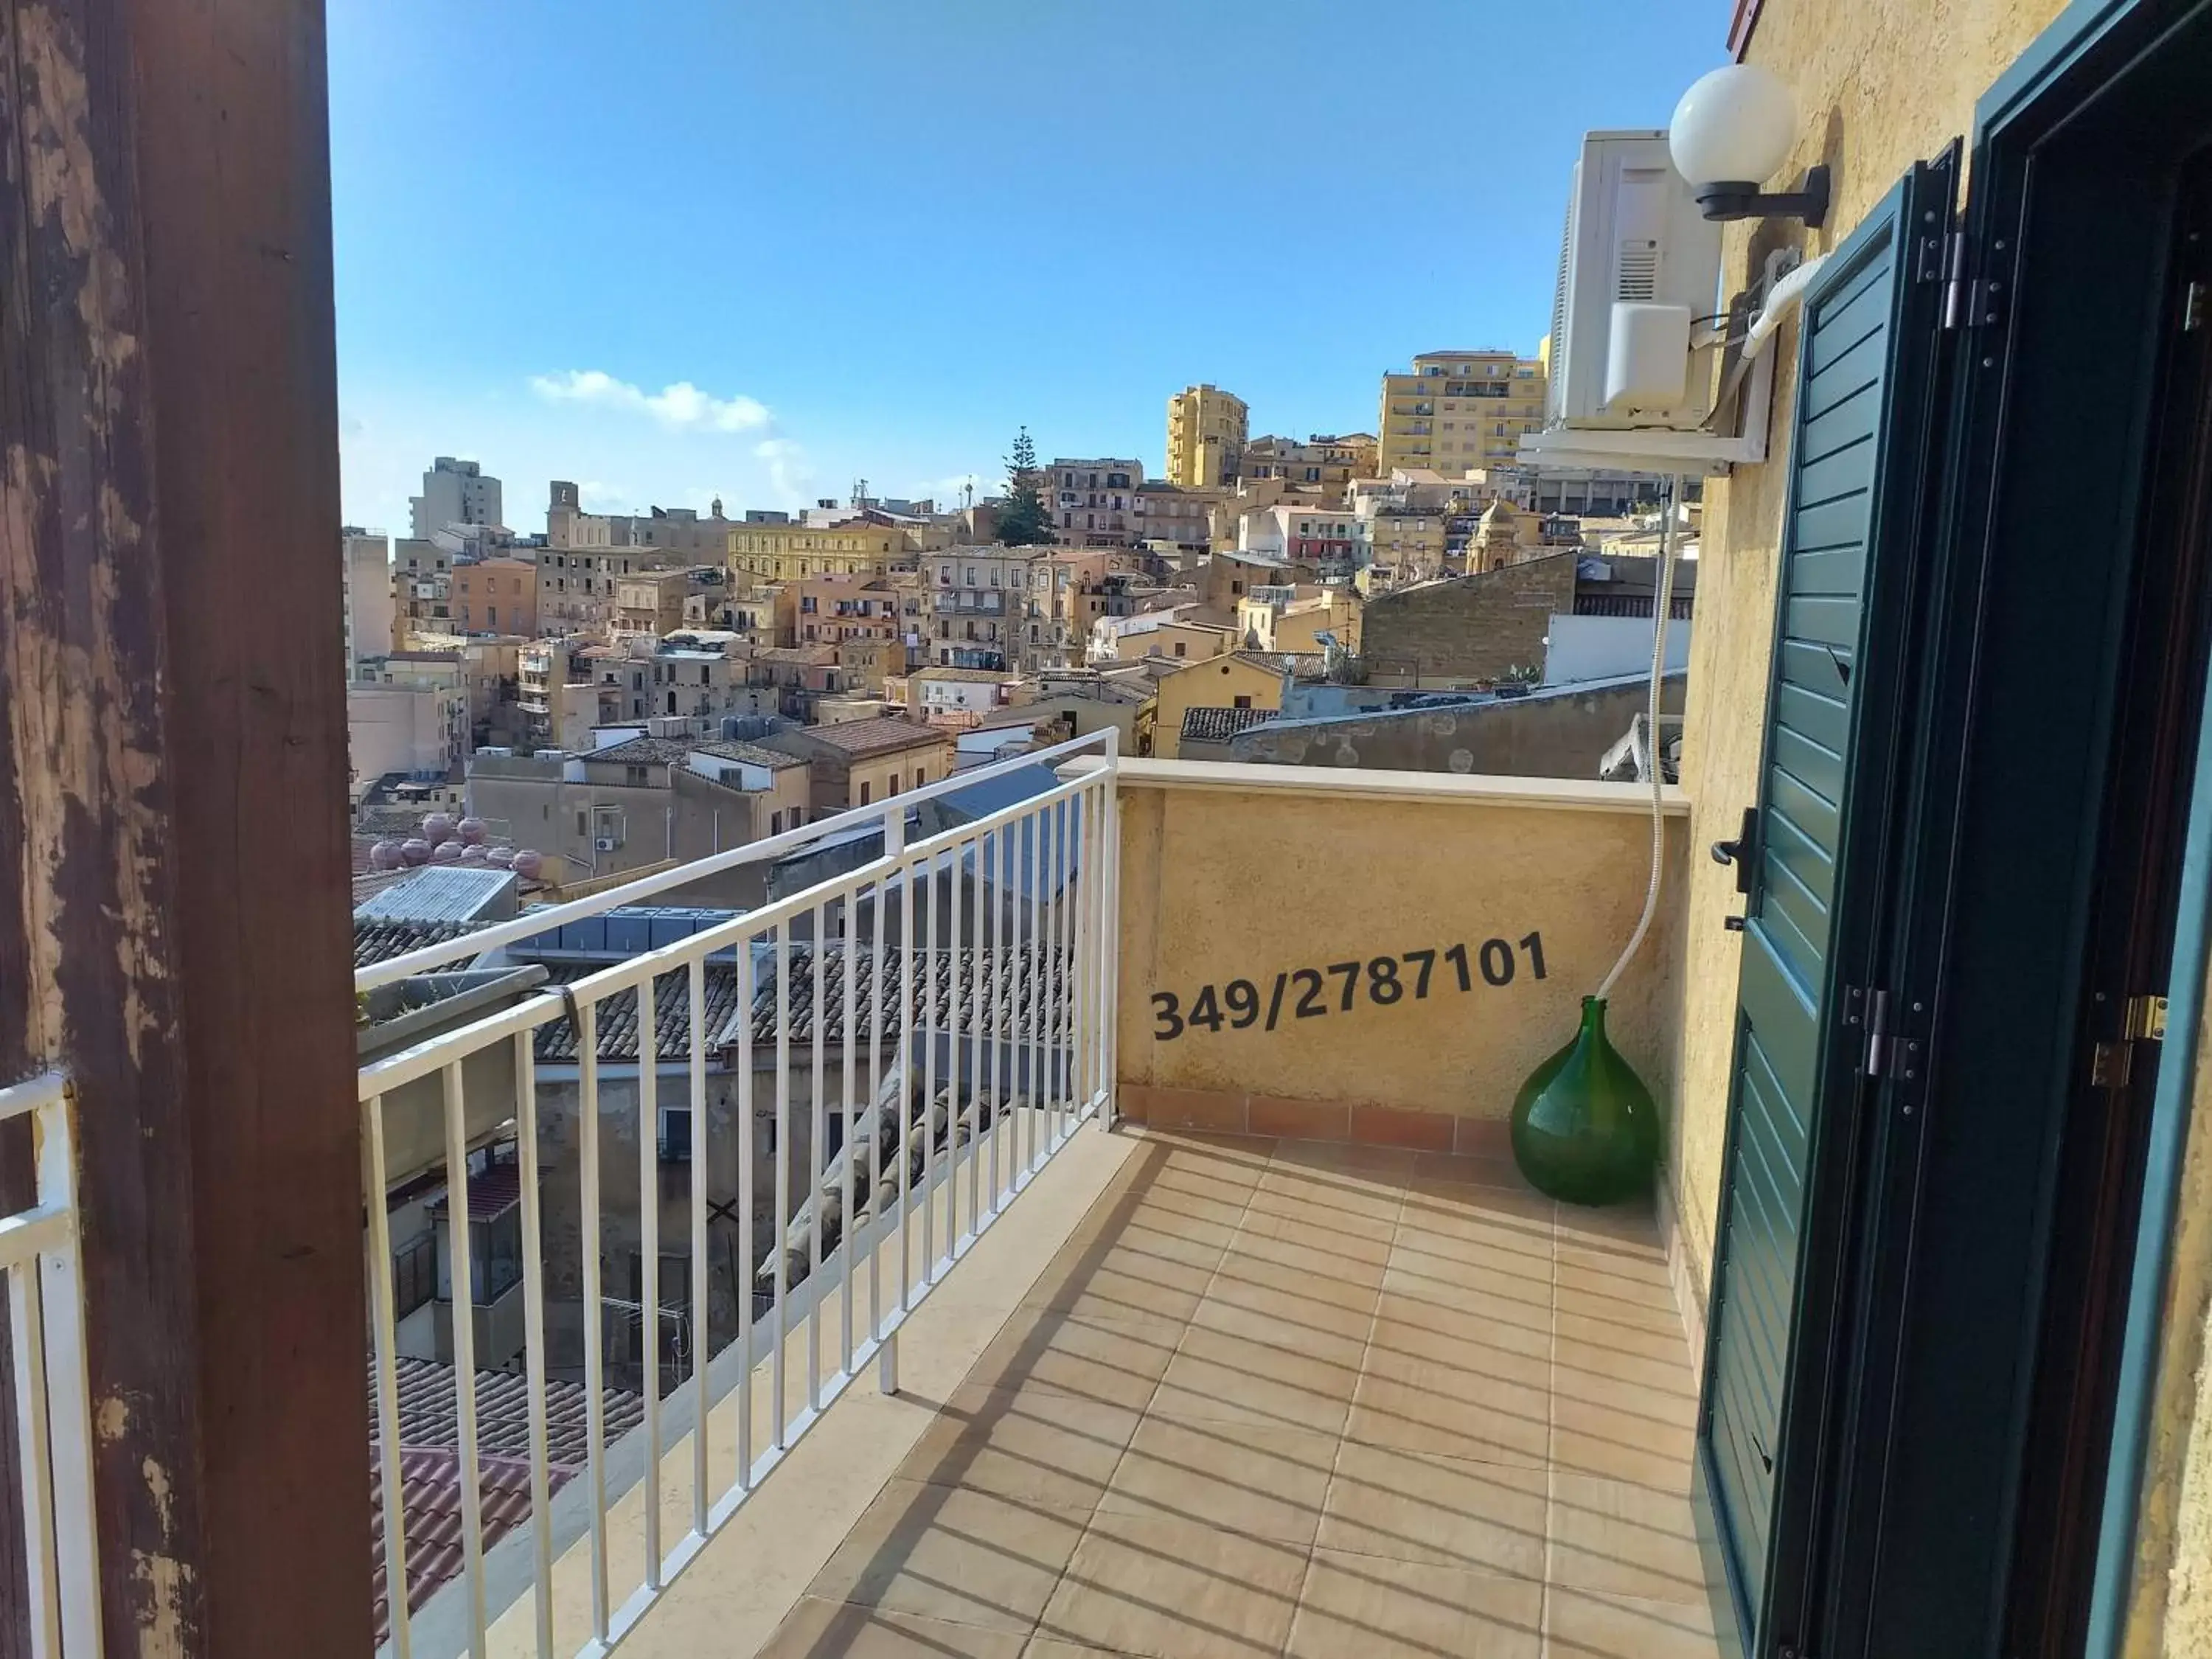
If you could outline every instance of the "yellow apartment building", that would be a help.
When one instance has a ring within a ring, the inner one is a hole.
[[[1382,376],[1376,476],[1388,477],[1396,468],[1431,468],[1450,476],[1474,468],[1512,464],[1522,433],[1541,429],[1547,385],[1543,361],[1503,351],[1439,351],[1416,356],[1410,370]]]
[[[836,525],[784,524],[747,524],[732,528],[728,537],[730,568],[741,582],[763,581],[791,582],[817,576],[886,576],[898,565],[911,563],[916,550],[912,538],[901,528],[864,515]]]
[[[1208,383],[1190,386],[1168,400],[1166,476],[1170,483],[1183,488],[1210,489],[1237,477],[1249,431],[1249,410],[1243,399]]]

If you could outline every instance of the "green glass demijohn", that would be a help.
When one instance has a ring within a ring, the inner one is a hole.
[[[1615,1204],[1648,1191],[1658,1153],[1658,1110],[1646,1085],[1606,1037],[1604,999],[1584,997],[1581,1025],[1574,1039],[1543,1062],[1519,1090],[1511,1115],[1511,1141],[1516,1164],[1534,1187],[1555,1199],[1585,1206]]]

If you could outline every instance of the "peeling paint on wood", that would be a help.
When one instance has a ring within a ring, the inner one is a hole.
[[[0,0],[0,1076],[61,1063],[79,1096],[103,1622],[110,1650],[154,1656],[369,1651],[357,1163],[345,914],[344,739],[337,562],[307,556],[336,535],[337,505],[324,40],[319,3],[175,7],[134,0]],[[27,1166],[20,1137],[0,1134],[0,1200]],[[234,486],[236,455],[254,454],[267,483],[249,498]],[[11,1603],[7,1534],[0,1529],[0,1609]],[[0,1659],[15,1651],[0,1613]]]

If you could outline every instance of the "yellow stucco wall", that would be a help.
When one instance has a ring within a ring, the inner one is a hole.
[[[1802,138],[1784,173],[1824,161],[1833,170],[1834,204],[1825,232],[1735,224],[1729,228],[1724,268],[1732,286],[1741,286],[1757,252],[1802,234],[1808,254],[1833,248],[1914,161],[1933,156],[1971,129],[1974,100],[2063,6],[2063,0],[1866,0],[1844,7],[1822,0],[1766,0],[1747,58],[1787,78],[1797,93]],[[1797,327],[1790,324],[1778,335],[1771,461],[1708,486],[1686,712],[1683,785],[1692,803],[1687,841],[1698,848],[1735,836],[1742,809],[1755,799],[1773,623],[1774,586],[1796,374]],[[1701,1297],[1708,1279],[1725,1115],[1741,935],[1723,931],[1722,918],[1740,909],[1732,871],[1701,858],[1690,862],[1681,1061],[1669,1168],[1689,1278]]]
[[[1273,710],[1280,708],[1281,673],[1229,654],[1192,664],[1160,678],[1156,696],[1158,712],[1153,754],[1162,758],[1177,758],[1180,749],[1180,735],[1184,714],[1193,707],[1231,707],[1238,696],[1251,697],[1253,708]]]
[[[1766,0],[1747,58],[1789,79],[1798,95],[1803,137],[1786,171],[1823,161],[1834,170],[1835,206],[1826,229],[1805,235],[1807,252],[1832,249],[1915,160],[1931,157],[1972,127],[1973,101],[2064,8],[2064,0],[1870,0],[1840,7],[1819,0]],[[2199,1659],[2212,1653],[2212,1077],[2200,1075],[2147,1462],[2136,1579],[2124,1648],[2129,1659]],[[1795,392],[1796,328],[1779,336],[1771,461],[1709,488],[1688,696],[1683,785],[1692,802],[1687,839],[1695,847],[1732,836],[1743,807],[1755,799],[1773,617],[1774,584]],[[1701,1297],[1708,1282],[1726,1104],[1740,936],[1723,931],[1720,918],[1738,908],[1731,872],[1702,859],[1691,861],[1686,924],[1684,1011],[1670,1175],[1687,1281]],[[1773,230],[1731,226],[1727,240],[1727,273],[1740,286],[1756,252],[1775,245]]]
[[[2212,1654],[2212,1374],[2207,1371],[2208,1316],[2212,1314],[2212,1008],[2199,1018],[2199,1060],[2191,1092],[2191,1118],[2164,1313],[2136,1539],[2136,1559],[2124,1651],[2126,1659],[2174,1659]]]
[[[1124,1083],[1407,1109],[1502,1121],[1527,1073],[1574,1035],[1581,1005],[1630,935],[1646,890],[1650,832],[1645,802],[1636,787],[1562,781],[1434,778],[1424,774],[1362,773],[1360,780],[1401,780],[1406,794],[1336,797],[1299,768],[1282,782],[1199,788],[1124,783],[1119,1054]],[[1673,1063],[1682,819],[1670,818],[1668,886],[1656,927],[1609,1002],[1609,1032],[1662,1102]],[[1263,1016],[1246,1030],[1191,1030],[1169,1042],[1156,1037],[1154,993],[1172,992],[1187,1016],[1202,990],[1242,978],[1259,989]],[[1428,999],[1376,1005],[1363,975],[1350,1012],[1328,963],[1437,950]],[[1324,1016],[1297,1018],[1291,986],[1271,1033],[1263,1017],[1278,973],[1322,969]],[[1494,938],[1517,946],[1510,983],[1492,987],[1480,974],[1480,947]],[[1513,787],[1581,794],[1583,810],[1515,803]],[[1441,953],[1463,941],[1472,955],[1468,993]],[[1540,933],[1546,976],[1537,981],[1520,939]],[[1175,769],[1249,775],[1276,769],[1189,762]]]

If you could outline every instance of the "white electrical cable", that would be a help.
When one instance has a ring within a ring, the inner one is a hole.
[[[1659,729],[1667,630],[1674,567],[1674,538],[1682,480],[1676,477],[1668,482],[1661,540],[1660,568],[1654,600],[1654,643],[1650,682],[1646,732],[1648,768],[1651,788],[1651,848],[1650,877],[1642,913],[1628,943],[1594,994],[1603,1001],[1644,942],[1655,915],[1661,890],[1664,853],[1663,775]]]

